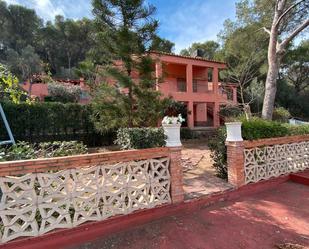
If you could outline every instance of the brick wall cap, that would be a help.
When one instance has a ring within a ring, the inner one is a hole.
[[[304,135],[289,136],[281,137],[267,138],[263,139],[251,140],[245,140],[244,143],[244,147],[247,148],[251,148],[265,146],[269,145],[284,144],[302,142],[309,141],[309,134],[306,134]]]

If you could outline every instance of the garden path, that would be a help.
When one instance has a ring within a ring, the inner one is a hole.
[[[230,184],[224,180],[216,176],[214,168],[212,167],[213,161],[210,155],[210,151],[207,145],[207,141],[204,139],[200,139],[196,140],[183,141],[182,160],[183,167],[184,173],[184,190],[186,199],[196,198],[202,196],[224,191],[233,187]]]

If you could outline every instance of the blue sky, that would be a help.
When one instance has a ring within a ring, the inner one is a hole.
[[[187,47],[193,42],[202,42],[207,40],[216,39],[218,32],[222,29],[224,20],[235,17],[235,4],[236,0],[148,0],[148,2],[156,6],[157,10],[156,17],[160,22],[159,35],[174,42],[175,44],[175,52],[179,52],[182,49]],[[6,0],[7,3],[12,4],[20,4],[35,9],[38,15],[45,20],[52,20],[55,15],[62,15],[68,18],[78,19],[84,17],[92,17],[91,10],[91,0]]]

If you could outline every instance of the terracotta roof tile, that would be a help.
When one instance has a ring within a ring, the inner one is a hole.
[[[203,61],[211,62],[215,63],[226,64],[226,63],[222,61],[218,61],[209,59],[207,59],[200,57],[195,57],[182,55],[178,55],[173,53],[164,52],[156,51],[152,51],[149,53],[152,53],[164,55],[178,57],[182,58],[198,60]]]

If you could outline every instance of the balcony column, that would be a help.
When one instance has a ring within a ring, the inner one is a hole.
[[[161,82],[162,76],[162,62],[159,60],[157,60],[155,64],[155,68],[156,80],[156,90],[159,90],[159,83]]]
[[[187,118],[188,119],[187,122],[188,128],[194,128],[194,110],[193,101],[189,101],[191,102],[188,102],[187,109],[188,113]]]
[[[237,103],[237,87],[233,87],[232,89],[233,93],[233,101],[236,105]]]
[[[193,75],[192,64],[187,64],[186,69],[186,79],[187,89],[187,93],[192,93],[193,91]]]
[[[214,92],[215,94],[219,94],[219,85],[218,87],[219,81],[219,71],[217,67],[214,67],[213,70],[213,86]]]

